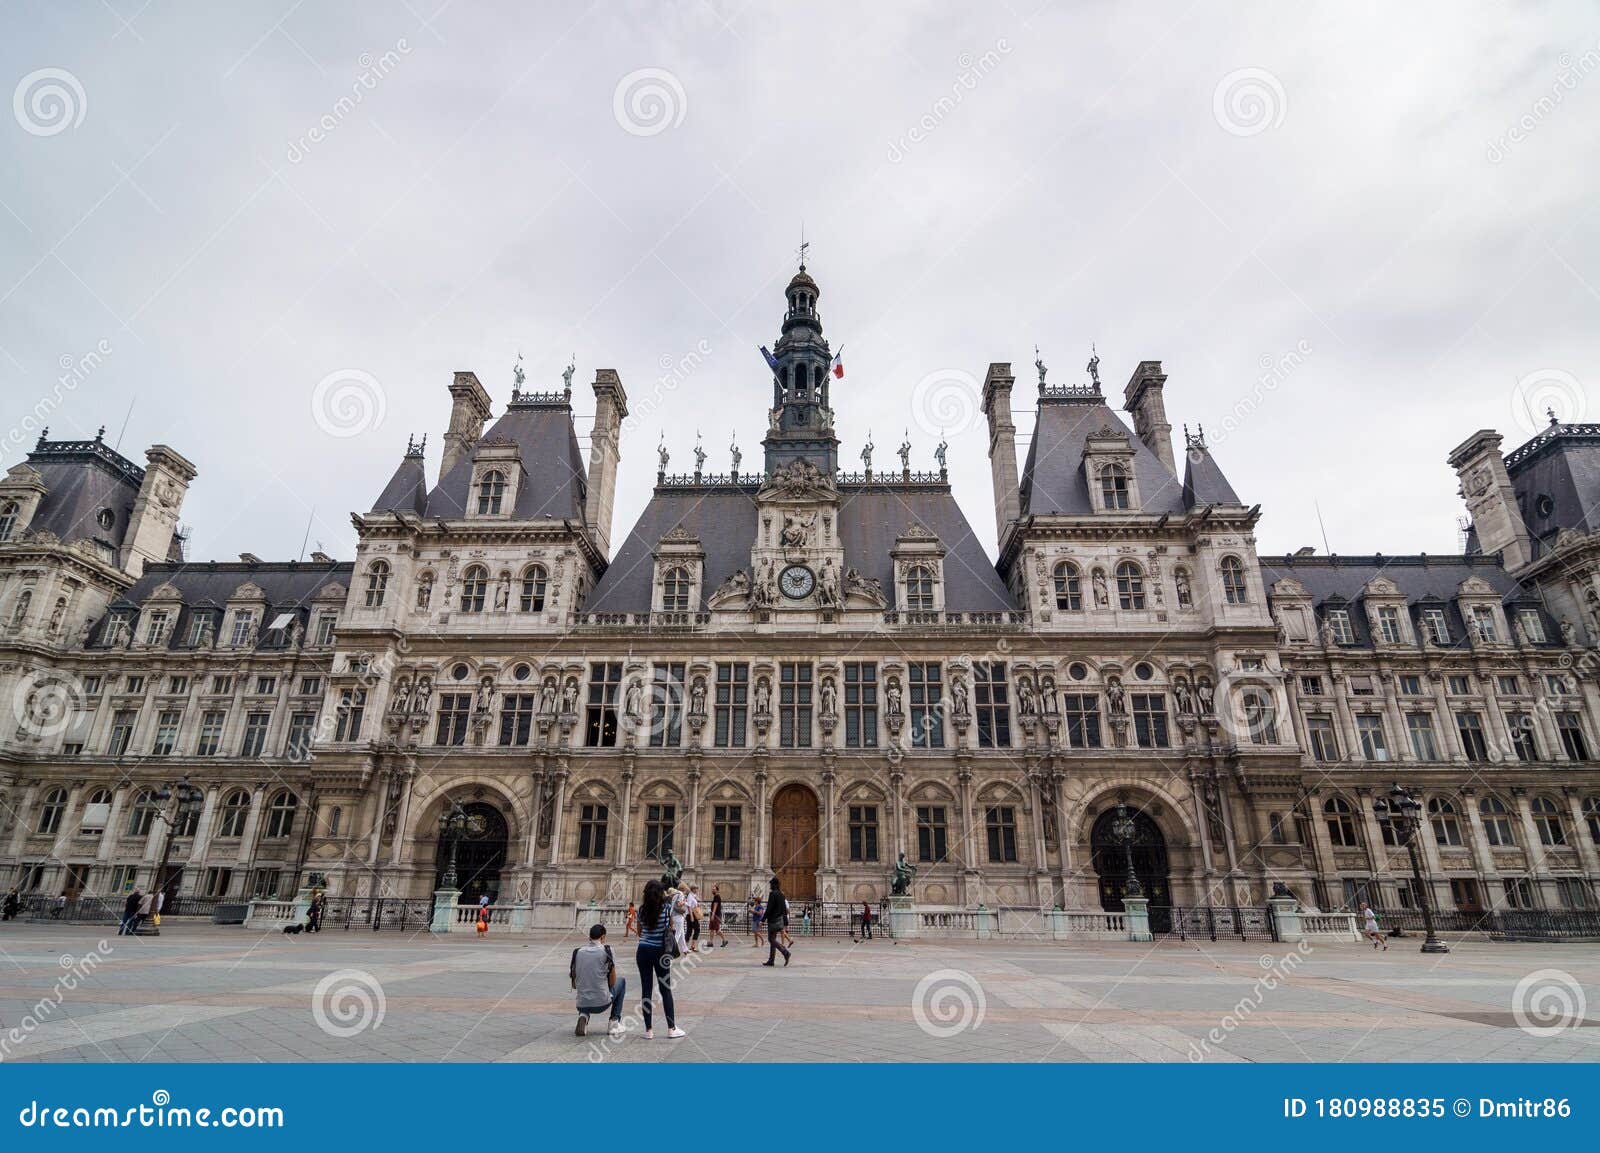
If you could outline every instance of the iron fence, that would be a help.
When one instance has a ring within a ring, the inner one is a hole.
[[[1270,907],[1232,906],[1165,907],[1152,905],[1149,910],[1152,933],[1177,935],[1181,940],[1207,938],[1215,942],[1221,938],[1270,942],[1278,940]]]
[[[1600,910],[1464,910],[1436,910],[1432,914],[1435,929],[1440,932],[1459,933],[1482,933],[1506,940],[1550,940],[1600,938]],[[1423,933],[1426,927],[1421,909],[1413,908],[1376,909],[1380,927],[1384,932]]]
[[[373,931],[388,930],[425,930],[432,922],[434,898],[358,897],[326,897],[322,923],[323,928],[340,927],[346,931],[355,928],[366,928]]]

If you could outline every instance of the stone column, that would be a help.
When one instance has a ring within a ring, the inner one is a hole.
[[[51,850],[51,858],[57,862],[61,862],[64,870],[73,831],[73,822],[76,818],[85,782],[81,780],[75,780],[70,785],[65,810],[62,814],[60,822]]]
[[[1441,753],[1449,757],[1453,764],[1466,764],[1466,758],[1455,723],[1453,711],[1446,693],[1443,674],[1431,671],[1428,675],[1432,687]]]
[[[890,803],[892,810],[892,833],[895,843],[889,854],[890,860],[895,860],[899,852],[906,851],[909,860],[910,854],[905,841],[905,827],[903,803],[903,773],[896,767],[890,771]]]
[[[396,772],[400,783],[400,795],[391,847],[389,862],[391,867],[397,867],[407,862],[410,856],[409,822],[416,772],[414,767],[409,766]]]
[[[1337,860],[1328,832],[1325,815],[1322,810],[1324,799],[1315,794],[1307,796],[1314,853],[1318,861],[1318,874],[1325,890],[1325,896],[1330,904],[1342,899],[1342,889],[1333,887],[1339,883],[1339,872]]]
[[[824,814],[824,824],[822,832],[822,866],[829,871],[834,871],[837,866],[837,784],[836,775],[831,766],[831,756],[828,767],[822,774]]]
[[[255,857],[259,831],[262,825],[266,784],[259,783],[251,790],[251,802],[239,848],[236,866],[242,869],[248,867]]]
[[[1522,826],[1525,857],[1534,881],[1540,891],[1543,907],[1553,910],[1560,907],[1559,898],[1553,878],[1549,870],[1547,847],[1541,840],[1532,816],[1530,802],[1525,788],[1515,786],[1512,791],[1516,809]]]
[[[1416,758],[1412,748],[1406,721],[1398,701],[1392,676],[1386,673],[1375,677],[1380,682],[1384,712],[1394,735],[1393,759],[1408,762],[1415,762]]]
[[[367,859],[367,865],[369,872],[377,865],[381,844],[384,822],[390,794],[390,784],[392,777],[392,769],[384,768],[379,771],[374,791],[372,826],[369,836]]]
[[[220,791],[217,785],[210,785],[206,787],[203,807],[197,822],[196,830],[188,862],[189,867],[197,867],[203,863],[208,853],[215,816],[215,811]],[[191,893],[195,887],[191,884]]]
[[[1567,788],[1564,791],[1573,824],[1573,841],[1577,846],[1584,871],[1591,883],[1600,877],[1600,857],[1597,853],[1594,841],[1589,835],[1587,824],[1582,808],[1581,794],[1578,790]]]
[[[560,865],[565,812],[565,802],[567,786],[570,772],[564,765],[557,769],[555,776],[555,795],[553,803],[549,865],[553,868]]]
[[[635,774],[631,765],[625,764],[622,773],[623,786],[620,801],[620,837],[617,849],[616,868],[621,869],[627,868],[630,854],[632,814],[634,806],[633,793]]]
[[[31,780],[18,807],[10,855],[19,862],[30,830],[29,820],[34,816],[34,810],[41,784],[39,780]]]
[[[97,851],[97,860],[101,862],[109,862],[115,855],[119,841],[124,802],[128,791],[128,786],[120,786],[114,790],[106,825],[101,835],[101,841]]]
[[[1503,886],[1497,883],[1499,879],[1491,847],[1488,843],[1474,790],[1466,789],[1462,791],[1462,802],[1468,824],[1468,836],[1475,867],[1487,907],[1495,911],[1504,907],[1504,897]]]
[[[688,753],[689,764],[688,773],[689,786],[689,815],[685,862],[685,868],[696,868],[699,862],[698,851],[698,837],[700,821],[702,775],[698,750]]]

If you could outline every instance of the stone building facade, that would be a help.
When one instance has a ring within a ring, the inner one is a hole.
[[[931,471],[913,471],[909,444],[888,468],[864,450],[861,471],[841,470],[833,404],[849,404],[817,311],[819,288],[803,267],[787,287],[760,467],[674,473],[664,448],[650,503],[613,548],[612,509],[629,398],[615,370],[594,374],[595,425],[587,456],[574,429],[571,391],[513,391],[501,415],[473,372],[456,373],[440,468],[430,485],[423,445],[413,443],[357,527],[354,560],[200,562],[183,558],[176,517],[195,467],[163,445],[140,468],[100,442],[41,442],[0,484],[0,695],[13,714],[0,737],[0,881],[45,893],[114,895],[135,884],[200,896],[283,896],[317,875],[334,895],[429,895],[447,867],[442,816],[466,817],[455,851],[464,900],[486,893],[501,903],[625,901],[672,855],[695,883],[742,896],[775,871],[798,900],[878,900],[899,851],[917,868],[913,891],[922,906],[1119,908],[1129,854],[1112,833],[1118,815],[1132,816],[1134,861],[1159,928],[1167,906],[1260,904],[1276,880],[1322,908],[1416,902],[1408,865],[1371,805],[1397,779],[1425,799],[1424,859],[1443,908],[1592,907],[1600,874],[1600,683],[1593,664],[1600,617],[1600,427],[1555,424],[1508,457],[1485,431],[1451,455],[1475,528],[1462,556],[1259,557],[1253,536],[1260,509],[1237,495],[1199,434],[1175,457],[1159,361],[1135,366],[1114,412],[1093,359],[1080,382],[1054,385],[1039,361],[1034,436],[1018,461],[1011,366],[990,364],[983,385],[1000,556],[989,557],[953,497],[940,444]],[[200,800],[182,813],[162,792],[186,776]]]

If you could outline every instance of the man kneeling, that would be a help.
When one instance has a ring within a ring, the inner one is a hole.
[[[610,1036],[619,1038],[624,1032],[622,1020],[626,981],[616,973],[612,950],[605,944],[606,930],[603,924],[595,924],[590,931],[588,944],[573,951],[569,974],[576,996],[578,1019],[574,1034],[581,1037],[586,1034],[590,1015],[610,1011]]]

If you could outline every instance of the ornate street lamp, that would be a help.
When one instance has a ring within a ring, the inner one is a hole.
[[[168,882],[167,874],[174,842],[180,829],[188,826],[190,819],[198,814],[203,804],[204,794],[203,790],[191,784],[186,774],[176,785],[165,785],[156,791],[155,798],[163,804],[158,814],[167,827],[163,851],[156,878],[156,888],[163,891]],[[176,803],[169,814],[166,803],[175,799]]]
[[[1124,897],[1142,898],[1142,887],[1134,869],[1133,846],[1136,834],[1136,826],[1134,818],[1124,802],[1119,801],[1116,806],[1111,831],[1114,838],[1121,842],[1124,848],[1127,878],[1123,893]]]
[[[449,858],[447,867],[440,882],[440,889],[454,890],[458,888],[457,867],[459,842],[466,832],[468,820],[467,814],[459,802],[451,800],[440,818],[440,838],[449,844]]]
[[[1408,851],[1412,872],[1424,922],[1425,938],[1420,951],[1424,953],[1449,953],[1449,947],[1438,938],[1433,917],[1430,898],[1424,881],[1421,860],[1417,846],[1417,838],[1422,822],[1422,805],[1413,795],[1396,783],[1386,798],[1381,795],[1373,799],[1373,808],[1380,822],[1387,822],[1399,843],[1404,845]]]

